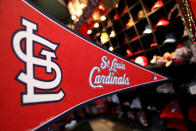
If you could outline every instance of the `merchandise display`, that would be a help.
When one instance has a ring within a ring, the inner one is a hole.
[[[178,45],[175,50],[175,51],[171,53],[167,52],[164,53],[163,56],[158,56],[154,55],[152,59],[150,61],[151,64],[165,64],[166,67],[170,66],[173,63],[182,63],[190,61],[191,63],[191,57],[193,57],[192,54],[191,49],[190,49],[182,44],[178,44]],[[172,38],[170,41],[166,41],[170,43],[174,42],[173,41]]]

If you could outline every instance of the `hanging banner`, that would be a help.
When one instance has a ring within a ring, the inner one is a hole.
[[[9,130],[21,131],[26,130],[37,130],[48,126],[48,124],[52,123],[83,104],[97,99],[113,93],[147,84],[168,80],[168,78],[153,72],[118,56],[106,50],[69,29],[59,22],[40,11],[38,8],[29,1],[15,0],[11,2],[3,0],[0,7],[0,17],[1,33],[0,31],[1,49],[0,54],[1,60],[0,69],[1,67],[0,98],[1,110],[0,121],[0,130],[4,131]]]

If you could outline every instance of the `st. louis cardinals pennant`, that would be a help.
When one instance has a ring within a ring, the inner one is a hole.
[[[51,123],[59,118],[64,116],[68,112],[85,103],[98,98],[127,89],[143,85],[167,80],[168,78],[153,72],[147,69],[122,58],[104,49],[96,44],[73,32],[62,24],[42,12],[34,6],[28,1],[16,0],[12,1],[0,0],[0,22],[1,30],[0,34],[1,48],[0,54],[1,62],[0,67],[1,71],[0,94],[1,113],[0,118],[0,130],[33,130],[40,129],[48,123]]]

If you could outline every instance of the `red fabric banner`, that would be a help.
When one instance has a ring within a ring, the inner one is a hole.
[[[147,84],[168,80],[168,78],[153,72],[145,68],[135,64],[116,55],[91,42],[78,34],[73,32],[62,24],[42,12],[38,9],[29,1],[16,0],[12,1],[7,1],[1,1],[0,12],[0,17],[1,33],[0,31],[1,49],[0,54],[1,60],[0,69],[1,67],[0,98],[1,110],[0,121],[0,130],[21,130],[34,130],[42,128],[48,123],[51,123],[67,114],[68,112],[85,103],[113,93]]]

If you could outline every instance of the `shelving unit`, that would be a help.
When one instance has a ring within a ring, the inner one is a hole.
[[[117,7],[110,10],[106,15],[107,20],[99,22],[99,28],[93,28],[91,36],[92,40],[104,46],[105,48],[110,49],[112,46],[114,52],[130,60],[138,57],[139,56],[146,56],[149,62],[153,57],[154,55],[163,56],[165,52],[173,52],[180,43],[186,44],[192,43],[188,35],[184,36],[184,31],[186,28],[183,22],[182,17],[177,5],[177,0],[162,0],[163,6],[153,10],[151,10],[156,1],[152,0],[120,0]],[[180,63],[174,64],[168,67],[161,65],[150,65],[147,67],[155,70],[172,78],[171,82],[173,86],[175,93],[171,94],[160,94],[155,91],[159,84],[149,86],[136,89],[133,93],[128,91],[123,93],[118,94],[120,99],[122,103],[127,101],[130,102],[137,96],[141,99],[142,106],[150,125],[154,125],[152,115],[153,111],[149,111],[148,106],[153,105],[157,107],[160,112],[153,112],[157,115],[157,119],[160,123],[161,119],[159,118],[162,111],[167,105],[167,104],[173,100],[177,100],[181,109],[182,114],[188,130],[192,130],[196,129],[194,125],[196,123],[188,119],[188,113],[190,106],[196,103],[195,95],[188,94],[187,88],[183,85],[192,81],[190,80],[196,80],[196,73],[195,64],[191,64],[186,61],[184,63]],[[168,33],[172,33],[176,41],[164,43],[165,40]],[[106,43],[102,43],[100,37],[103,32],[108,34],[108,40]],[[163,26],[156,26],[160,19],[164,19],[169,22]],[[160,126],[155,128],[161,130],[166,130],[168,118],[167,120],[163,120],[163,129],[161,129],[161,124]],[[148,24],[150,30],[152,31],[145,34],[143,33]],[[115,37],[110,37],[111,31],[115,31]],[[131,51],[132,55],[128,56],[127,50]],[[129,22],[129,26],[125,26],[128,24]]]
[[[172,8],[176,6],[177,2],[176,0],[163,0],[163,6],[159,8],[152,11],[150,10],[156,1],[141,0],[137,1],[135,0],[131,1],[125,0],[120,0],[117,8],[113,8],[106,16],[107,18],[105,22],[100,21],[99,28],[93,28],[93,33],[90,35],[93,40],[108,49],[113,46],[113,51],[125,57],[127,55],[126,50],[128,49],[132,51],[133,55],[128,57],[128,59],[135,59],[138,55],[143,55],[147,57],[149,61],[153,58],[153,54],[154,55],[162,56],[166,51],[173,52],[178,44],[184,42],[183,35],[184,30],[184,26],[180,16],[178,16],[179,12],[177,8],[176,8],[171,15]],[[117,35],[113,38],[109,38],[108,42],[104,43],[101,43],[101,33],[105,32],[109,36],[112,30]],[[164,39],[168,33],[173,33],[176,39],[176,42],[172,43],[163,44]],[[164,26],[155,27],[159,19],[164,18],[169,21],[169,24]],[[148,34],[142,34],[148,24],[152,32]],[[125,25],[130,21],[128,20],[132,20],[132,25],[128,26]],[[153,42],[158,44],[151,47]],[[140,17],[138,14],[140,11]],[[167,17],[171,17],[170,19]]]

